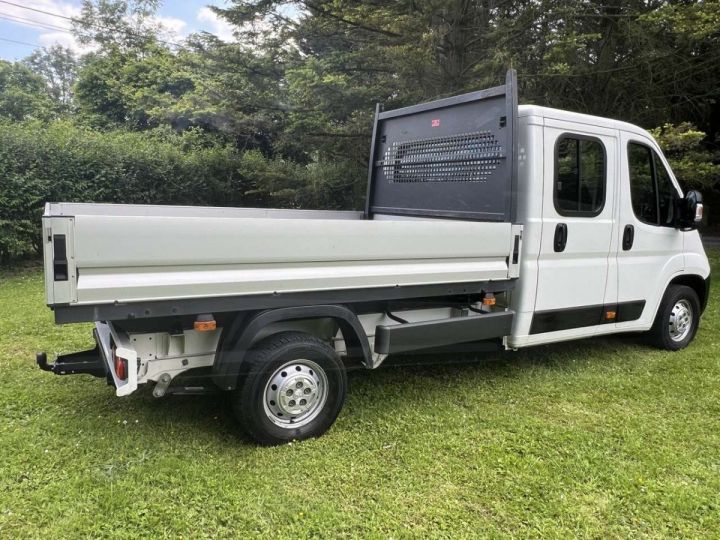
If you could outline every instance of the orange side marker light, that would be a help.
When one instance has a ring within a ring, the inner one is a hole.
[[[203,332],[212,331],[216,330],[217,326],[216,322],[211,314],[202,314],[204,315],[199,315],[194,323],[194,328],[196,331]]]
[[[211,321],[194,321],[194,329],[200,332],[211,331],[216,330],[217,327],[215,319]]]

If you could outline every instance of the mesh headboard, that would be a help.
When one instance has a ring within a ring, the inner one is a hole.
[[[514,217],[515,155],[515,126],[517,115],[516,73],[510,70],[503,86],[387,112],[376,111],[371,154],[366,212],[368,217],[375,213],[416,216],[430,216],[495,221],[511,221]]]

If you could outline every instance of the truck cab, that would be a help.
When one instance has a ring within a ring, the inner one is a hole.
[[[619,332],[647,331],[651,328],[663,296],[670,284],[681,284],[694,288],[703,304],[707,299],[710,269],[698,232],[681,221],[683,194],[659,146],[647,131],[625,122],[532,105],[521,105],[518,114],[519,151],[518,155],[519,219],[524,225],[524,251],[521,271],[522,279],[513,301],[516,314],[510,346],[517,347]]]
[[[52,364],[42,352],[35,358],[41,368],[59,375],[87,374],[106,379],[118,396],[128,396],[146,384],[157,398],[179,393],[229,392],[239,424],[259,443],[274,444],[321,435],[333,424],[345,400],[348,367],[379,368],[389,355],[457,346],[504,350],[622,332],[644,333],[654,345],[671,352],[691,344],[709,296],[710,268],[696,228],[703,214],[702,196],[694,191],[683,193],[655,140],[645,130],[624,122],[531,105],[518,106],[515,72],[510,71],[503,86],[389,111],[377,106],[371,144],[366,205],[362,212],[58,203],[48,203],[43,218],[46,299],[58,323],[95,322],[95,349],[58,356]]]

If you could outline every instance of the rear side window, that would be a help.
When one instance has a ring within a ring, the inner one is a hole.
[[[628,160],[632,208],[637,218],[641,221],[652,225],[673,226],[675,202],[679,195],[672,182],[669,174],[656,152],[647,146],[637,143],[628,143]]]
[[[571,135],[561,137],[556,144],[554,204],[557,212],[564,216],[583,216],[590,217],[597,216],[602,210],[605,204],[606,176],[605,149],[600,140]]]

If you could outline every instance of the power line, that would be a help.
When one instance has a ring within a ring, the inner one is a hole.
[[[41,48],[42,46],[38,44],[31,43],[23,41],[16,40],[0,37],[0,41],[3,41],[11,43],[23,45],[28,46],[35,48]]]
[[[36,28],[69,32],[71,31],[71,29],[42,22],[9,14],[0,11],[0,19],[2,19]]]
[[[145,37],[147,37],[129,30],[124,30],[114,27],[107,26],[94,23],[86,23],[76,18],[40,9],[26,6],[6,0],[0,0],[0,3],[5,4],[30,11],[58,18],[70,21],[75,24],[85,25],[95,28],[109,31],[140,39]],[[176,47],[182,47],[182,45],[178,43],[160,39],[156,37],[157,42]]]

